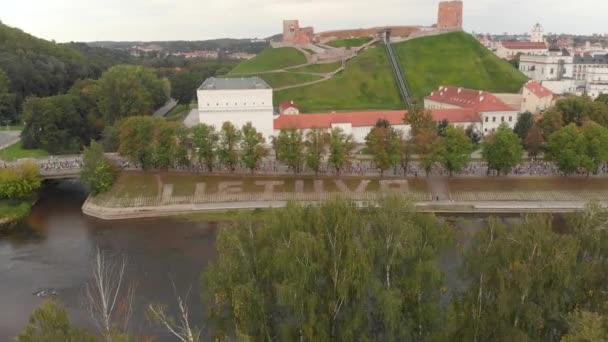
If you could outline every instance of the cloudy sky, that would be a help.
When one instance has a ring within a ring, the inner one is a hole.
[[[299,19],[302,26],[314,26],[316,31],[388,25],[433,24],[436,20],[438,0],[85,0],[0,0],[0,19],[3,23],[20,28],[37,36],[62,42],[69,41],[123,40],[200,40],[227,37],[265,37],[281,32],[281,19]],[[605,16],[608,11],[608,0],[465,0],[464,24],[467,31],[498,33],[527,31],[535,22],[542,22],[546,32],[593,33],[608,33]]]

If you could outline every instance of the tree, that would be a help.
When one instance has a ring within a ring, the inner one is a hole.
[[[240,130],[235,127],[232,123],[228,122],[224,122],[221,129],[219,136],[218,156],[221,163],[229,167],[230,171],[234,172],[236,166],[239,160],[239,155],[237,149],[242,138],[242,134]]]
[[[534,125],[530,130],[524,144],[529,156],[531,157],[535,157],[542,151],[544,144],[543,133],[539,125]]]
[[[165,104],[169,98],[170,90],[170,86],[168,80],[158,78],[153,70],[142,66],[123,65],[119,65],[111,68],[104,73],[98,81],[98,108],[106,123],[110,124],[119,119],[137,115],[151,114],[158,108]]]
[[[582,160],[581,165],[587,172],[587,176],[591,173],[596,173],[598,169],[604,162],[608,161],[608,129],[592,121],[586,121],[581,128],[581,133],[584,144],[585,151]]]
[[[536,124],[542,129],[543,134],[543,138],[546,142],[551,134],[552,134],[560,129],[564,126],[564,122],[562,114],[554,108],[550,108],[542,117]]]
[[[605,316],[591,312],[578,310],[569,315],[569,333],[561,338],[561,342],[591,342],[608,341],[608,320]]]
[[[404,122],[406,125],[410,125],[410,135],[414,138],[423,130],[428,130],[432,129],[437,130],[437,125],[433,118],[432,113],[420,106],[413,106],[406,114],[404,118]]]
[[[471,125],[470,125],[466,128],[465,132],[471,141],[475,146],[479,144],[481,142],[482,138],[481,134],[480,133],[472,123]]]
[[[14,121],[16,118],[16,95],[11,92],[10,85],[10,81],[2,69],[0,69],[0,122],[7,121]]]
[[[332,130],[331,135],[329,147],[329,155],[328,162],[334,169],[337,175],[339,175],[341,171],[350,161],[352,152],[355,148],[355,144],[351,135],[346,135],[339,127]]]
[[[213,172],[213,167],[217,152],[219,139],[219,136],[215,129],[215,127],[204,124],[198,124],[192,128],[192,143],[194,148],[194,152],[199,162],[204,164],[207,168],[209,172]]]
[[[580,136],[578,127],[573,123],[572,123],[554,133],[550,136],[546,146],[546,158],[549,160],[554,162],[561,172],[565,175],[571,174],[577,171],[578,167],[581,166],[581,159],[585,151],[585,142]]]
[[[268,150],[264,146],[265,140],[261,133],[257,132],[256,128],[249,121],[242,129],[241,152],[241,158],[244,165],[249,168],[252,175],[260,160],[268,154]]]
[[[88,334],[83,330],[73,327],[70,323],[66,309],[53,300],[49,299],[44,301],[40,307],[34,310],[27,325],[21,333],[15,340],[19,342],[62,342],[66,341],[73,342],[96,342],[96,338]]]
[[[518,117],[516,124],[513,130],[517,135],[522,143],[524,142],[527,137],[530,130],[534,125],[534,121],[533,114],[529,112],[525,112]]]
[[[506,124],[501,124],[495,133],[487,137],[485,141],[482,144],[482,155],[484,159],[488,164],[488,170],[496,170],[499,176],[502,173],[506,175],[510,172],[512,168],[519,164],[522,160],[523,150],[518,137]]]
[[[446,136],[448,125],[449,127],[449,123],[447,119],[443,119],[437,123],[437,127],[438,133],[437,131],[438,136],[443,138],[444,137]]]
[[[304,148],[303,133],[299,130],[295,128],[282,128],[278,135],[273,141],[273,145],[277,160],[284,163],[293,170],[294,174],[296,174],[300,172],[304,158]]]
[[[173,147],[176,141],[176,132],[178,124],[174,122],[168,122],[164,120],[160,120],[153,122],[154,135],[153,144],[153,163],[156,168],[163,169],[168,169],[174,166],[175,158],[173,154]]]
[[[600,102],[605,104],[608,105],[608,93],[606,94],[602,94],[598,96],[595,100],[595,102]]]
[[[139,116],[134,116],[124,120],[120,126],[120,138],[119,153],[124,156],[128,157],[133,163],[139,163],[144,170],[152,166],[154,162],[155,147],[154,143],[156,136],[156,128],[159,124],[157,120],[162,120],[149,117]]]
[[[397,164],[399,160],[399,143],[397,131],[387,122],[383,123],[380,119],[374,128],[369,132],[365,139],[367,148],[372,155],[375,165],[379,170],[382,178],[384,174],[384,171]]]
[[[178,101],[179,103],[184,104],[188,104],[192,101],[195,96],[197,88],[201,79],[196,73],[189,71],[178,71],[172,75],[170,79],[171,85],[171,97]]]
[[[307,167],[315,171],[315,174],[318,174],[320,170],[327,143],[326,136],[322,129],[318,128],[313,128],[306,133],[306,139],[304,143],[306,147],[306,154],[305,159]]]
[[[412,137],[412,141],[415,153],[417,154],[421,164],[427,175],[428,176],[434,165],[440,161],[441,148],[443,147],[438,137],[436,128],[432,127],[429,127],[418,130],[416,135]]]
[[[171,334],[183,342],[199,342],[201,332],[198,328],[191,326],[189,315],[188,298],[190,293],[190,289],[184,298],[177,294],[177,290],[174,282],[172,281],[173,288],[175,293],[179,311],[179,316],[177,321],[169,314],[166,305],[156,304],[152,304],[148,305],[146,313],[150,321],[156,324],[162,325]]]
[[[119,258],[113,257],[103,252],[98,248],[92,265],[93,271],[93,281],[86,284],[85,291],[85,304],[91,318],[102,335],[107,341],[111,341],[116,331],[127,332],[133,312],[133,301],[135,293],[135,284],[126,284],[126,271],[127,261],[125,257]]]
[[[4,168],[0,169],[0,199],[24,199],[29,197],[42,186],[42,181],[39,172],[38,164],[28,161],[21,164],[20,166],[12,168]]]
[[[397,131],[398,136],[399,152],[399,163],[405,175],[407,173],[408,167],[411,159],[412,151],[412,144],[406,135],[401,129]]]
[[[93,140],[88,148],[86,146],[83,153],[83,164],[80,175],[83,182],[91,191],[93,195],[96,195],[108,191],[111,187],[114,181],[116,173],[110,161],[105,157],[104,153],[103,146],[97,142]]]
[[[175,129],[175,138],[172,145],[171,155],[173,156],[174,161],[177,166],[184,168],[189,168],[191,165],[190,154],[191,144],[190,131],[187,127],[180,123]]]
[[[111,152],[117,152],[119,148],[120,143],[119,136],[120,132],[119,128],[121,124],[116,124],[112,125],[106,125],[103,130],[102,135],[101,141],[104,151]]]
[[[440,161],[447,170],[451,177],[454,172],[458,173],[463,170],[468,164],[471,158],[471,154],[474,149],[473,145],[463,129],[459,127],[449,126],[447,127],[445,137],[441,143],[443,146],[439,154]]]

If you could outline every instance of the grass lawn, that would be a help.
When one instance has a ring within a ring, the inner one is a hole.
[[[318,84],[275,92],[274,97],[277,104],[283,101],[295,100],[302,112],[309,112],[339,110],[392,109],[398,109],[403,107],[387,57],[383,47],[376,47],[363,51],[355,58],[348,62],[345,70],[337,75],[332,79]]]
[[[24,149],[21,141],[18,142],[1,150],[0,151],[0,158],[4,160],[13,160],[23,158],[31,158],[48,156],[49,154],[47,151],[39,149]]]
[[[295,72],[306,72],[323,74],[332,72],[336,70],[340,67],[342,63],[340,62],[336,62],[334,63],[318,64],[314,64],[298,68],[292,69],[290,69],[290,71]]]
[[[373,39],[370,37],[361,37],[359,38],[344,39],[334,40],[329,42],[325,45],[331,46],[336,48],[345,47],[358,47],[363,45],[367,43]]]
[[[276,88],[310,82],[322,79],[324,77],[314,75],[293,73],[291,72],[277,72],[271,73],[257,75],[266,81],[271,87]]]
[[[26,202],[17,203],[13,203],[6,201],[0,201],[0,220],[18,220],[27,217],[31,211],[31,207],[30,203]]]
[[[301,65],[306,63],[306,57],[301,52],[294,48],[267,48],[259,54],[256,57],[241,63],[233,69],[229,74],[230,75],[249,73],[254,73],[282,69],[293,66]]]
[[[449,188],[453,199],[457,201],[586,201],[606,198],[608,194],[608,179],[602,178],[558,177],[532,177],[512,178],[506,177],[498,178],[494,177],[470,178],[454,178],[449,180]]]
[[[409,83],[413,96],[420,100],[442,85],[458,86],[495,92],[514,93],[519,91],[528,78],[507,62],[499,58],[468,34],[461,32],[456,32],[436,36],[420,38],[394,45],[394,49]]]

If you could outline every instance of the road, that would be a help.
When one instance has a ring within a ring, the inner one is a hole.
[[[0,150],[14,144],[20,140],[20,131],[4,131],[0,130]]]

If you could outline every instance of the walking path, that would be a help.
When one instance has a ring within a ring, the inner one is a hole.
[[[14,144],[20,141],[20,136],[21,132],[19,131],[0,131],[0,150],[1,150]]]

